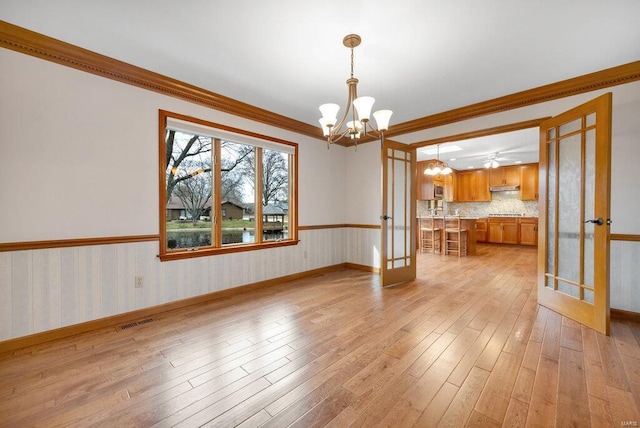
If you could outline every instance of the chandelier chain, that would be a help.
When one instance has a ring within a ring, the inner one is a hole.
[[[354,76],[354,49],[352,45],[351,50],[351,74],[350,76],[353,80]]]

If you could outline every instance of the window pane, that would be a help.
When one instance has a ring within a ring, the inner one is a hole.
[[[167,157],[166,182],[166,207],[167,249],[178,249],[210,246],[212,241],[211,206],[212,197],[211,138],[174,131],[167,131],[165,141],[166,151],[171,154]]]
[[[224,213],[221,218],[222,230],[222,245],[256,242],[255,233],[255,210],[254,204],[255,170],[254,166],[256,151],[254,146],[228,141],[221,141],[221,202]]]
[[[161,204],[160,208],[161,226],[160,260],[164,261],[264,248],[261,244],[268,242],[268,247],[297,243],[296,210],[290,210],[290,205],[294,206],[297,194],[294,168],[296,164],[297,144],[197,119],[191,120],[187,117],[159,110],[160,121],[163,125],[160,136],[160,158],[164,161],[161,167],[160,182]],[[256,236],[256,228],[265,231]]]
[[[267,149],[263,149],[262,154],[262,190],[260,195],[262,206],[262,211],[263,241],[271,240],[284,239],[288,238],[289,171],[289,164],[288,155],[279,151]]]

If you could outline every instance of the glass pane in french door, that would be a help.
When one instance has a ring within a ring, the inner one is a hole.
[[[394,166],[394,150],[389,147],[387,155],[387,189],[389,189],[387,196],[387,207],[394,208],[394,173],[395,175]],[[393,269],[394,263],[393,261],[394,257],[394,243],[393,222],[388,220],[385,224],[387,229],[387,253],[387,269]]]
[[[411,208],[410,206],[411,200],[408,192],[411,188],[409,181],[411,177],[410,171],[411,165],[410,153],[402,151],[390,149],[392,152],[388,160],[391,173],[388,176],[389,183],[388,202],[388,207],[393,207],[391,218],[387,223],[387,228],[388,238],[387,247],[389,258],[388,263],[389,269],[407,266],[411,263],[411,255],[410,240],[407,232],[410,219]]]
[[[547,237],[548,247],[546,257],[546,273],[555,273],[555,260],[557,255],[555,243],[556,229],[556,196],[557,190],[556,143],[553,139],[555,135],[555,128],[549,130],[549,142],[547,146],[548,168],[548,185],[547,204],[548,208],[547,221]],[[544,284],[552,289],[555,289],[555,278],[552,276],[548,276]]]
[[[582,183],[581,140],[581,134],[579,133],[566,138],[560,138],[559,143],[559,156],[557,160],[559,169],[558,204],[558,252],[564,256],[558,259],[557,276],[569,282],[562,281],[558,282],[558,290],[574,297],[580,297],[579,288],[575,284],[580,284],[581,252],[580,230],[581,226],[580,216],[582,197],[581,187]]]
[[[595,219],[595,199],[596,185],[595,180],[596,172],[595,129],[590,129],[585,134],[584,166],[585,172],[584,213],[583,219]],[[583,276],[582,282],[584,286],[584,300],[593,304],[593,289],[595,285],[594,271],[595,261],[594,234],[596,225],[592,223],[584,223],[584,253]],[[589,126],[589,120],[587,117],[587,126]]]

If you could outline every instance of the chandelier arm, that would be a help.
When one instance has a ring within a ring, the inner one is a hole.
[[[383,135],[383,131],[376,130],[373,126],[370,125],[370,121],[364,123],[364,131],[363,135],[366,136],[369,134],[375,136],[373,137],[379,138]],[[369,128],[368,132],[367,129],[367,125]]]
[[[340,133],[343,125],[349,116],[350,113],[355,114],[355,109],[353,106],[353,102],[357,96],[357,87],[358,79],[350,79],[347,81],[348,87],[348,97],[344,114],[340,120],[332,129],[331,136]],[[346,133],[334,140],[336,141],[343,137]]]

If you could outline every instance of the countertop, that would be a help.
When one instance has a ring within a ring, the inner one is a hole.
[[[482,217],[472,216],[460,216],[461,221],[462,220],[477,220]],[[425,215],[427,216],[417,216],[417,218],[431,218],[440,219],[444,217],[441,215],[434,216],[430,215]],[[455,215],[445,215],[444,218],[449,218],[456,217]]]

